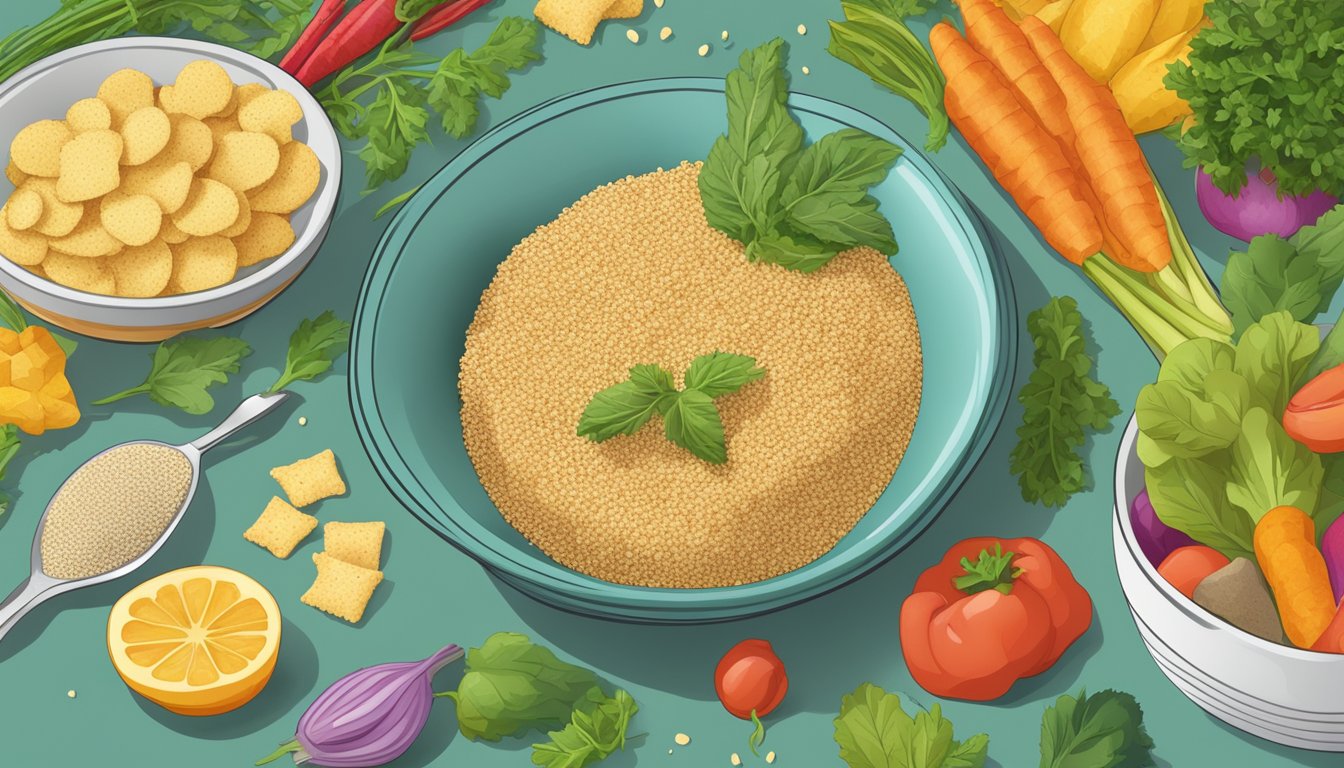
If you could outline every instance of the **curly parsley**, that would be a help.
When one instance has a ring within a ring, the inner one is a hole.
[[[1344,195],[1344,68],[1338,64],[1344,55],[1344,3],[1315,0],[1210,0],[1204,10],[1212,25],[1193,37],[1188,64],[1172,64],[1164,83],[1192,106],[1193,123],[1176,139],[1189,165],[1201,165],[1219,189],[1228,194],[1237,194],[1245,183],[1247,162],[1255,159],[1274,172],[1281,193],[1296,196],[1318,188],[1336,196]]]
[[[1085,462],[1077,450],[1085,443],[1087,430],[1103,430],[1120,411],[1108,388],[1090,376],[1093,363],[1088,354],[1076,301],[1070,297],[1057,297],[1028,315],[1027,325],[1034,342],[1034,370],[1017,395],[1024,409],[1022,425],[1017,429],[1018,443],[1010,454],[1010,470],[1017,476],[1024,500],[1052,507],[1063,506],[1071,496],[1085,487]]]

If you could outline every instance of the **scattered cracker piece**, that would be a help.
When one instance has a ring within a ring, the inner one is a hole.
[[[352,523],[338,522],[329,522],[324,527],[324,547],[326,554],[348,563],[372,570],[379,570],[385,525],[382,521]]]
[[[278,497],[272,497],[259,517],[243,534],[243,538],[268,550],[277,558],[286,559],[294,549],[318,524],[317,518],[300,511]]]
[[[597,26],[605,17],[605,13],[612,4],[611,0],[539,0],[533,13],[536,19],[557,32],[566,36],[582,45],[589,45]]]
[[[270,474],[280,485],[293,505],[302,508],[322,499],[345,494],[347,489],[337,466],[334,454],[330,448],[311,457],[297,461],[288,465],[272,469]]]
[[[381,571],[363,568],[340,560],[326,553],[314,553],[313,560],[317,569],[317,576],[308,591],[300,598],[302,602],[353,624],[360,621],[376,587],[384,579]]]
[[[614,0],[603,14],[603,19],[626,19],[635,18],[642,14],[643,10],[643,0]]]

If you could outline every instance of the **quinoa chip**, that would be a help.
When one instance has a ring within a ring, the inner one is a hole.
[[[294,549],[318,524],[317,518],[300,511],[278,497],[272,497],[259,517],[243,534],[243,538],[265,548],[278,558],[286,559]]]
[[[184,203],[172,216],[174,224],[183,231],[193,236],[204,237],[219,233],[235,223],[240,212],[236,194],[229,186],[211,178],[195,178]]]
[[[146,164],[126,168],[123,173],[123,182],[119,190],[131,194],[143,194],[152,197],[166,215],[176,213],[186,200],[191,189],[193,178],[192,169],[188,161],[158,158]]]
[[[238,130],[220,137],[215,148],[213,158],[207,171],[209,177],[221,182],[236,191],[248,191],[266,182],[275,174],[280,162],[280,150],[276,142],[268,134]]]
[[[105,103],[112,115],[112,125],[119,126],[124,119],[137,110],[154,104],[154,84],[148,75],[138,70],[127,68],[113,73],[103,80],[97,91],[97,97]]]
[[[603,18],[608,20],[637,18],[643,12],[644,0],[614,0],[604,14]]]
[[[164,106],[165,111],[184,114],[201,119],[218,114],[227,108],[233,95],[234,86],[227,72],[217,63],[204,59],[197,59],[183,67],[172,86],[165,86],[160,90],[159,97]]]
[[[44,206],[43,199],[37,192],[31,189],[21,188],[13,193],[8,201],[4,206],[7,212],[7,223],[13,230],[27,230],[33,227],[41,218]]]
[[[13,229],[9,223],[11,202],[0,207],[0,253],[15,263],[27,267],[33,267],[40,264],[50,254],[47,240],[39,234]]]
[[[59,198],[67,202],[81,202],[100,197],[116,189],[120,183],[119,163],[123,150],[123,142],[120,134],[111,130],[95,130],[79,134],[64,144],[59,151],[59,172],[56,189]]]
[[[347,487],[339,471],[333,451],[328,449],[311,457],[297,461],[288,465],[272,469],[270,475],[280,484],[292,505],[302,508],[322,499],[345,494]]]
[[[293,228],[285,217],[273,213],[257,212],[252,215],[247,229],[233,239],[238,252],[238,267],[246,267],[277,256],[285,252],[295,242],[295,234]]]
[[[237,266],[237,252],[231,241],[219,236],[193,237],[172,246],[173,260],[173,270],[168,287],[176,293],[188,293],[206,290],[226,284],[235,277]]]
[[[75,136],[63,120],[41,120],[25,126],[15,136],[10,145],[10,161],[19,170],[28,175],[54,178],[60,175],[61,168],[60,161],[62,148]]]
[[[116,283],[116,295],[131,298],[146,298],[159,295],[168,285],[173,271],[173,254],[167,243],[161,239],[155,239],[144,245],[129,248],[106,258],[106,263],[113,272]]]
[[[56,192],[56,182],[53,178],[31,177],[23,184],[24,188],[35,192],[43,199],[43,215],[34,226],[35,231],[49,238],[63,237],[71,233],[83,218],[85,207],[82,203],[71,203],[60,200]]]
[[[123,244],[110,234],[102,225],[99,207],[94,204],[87,205],[79,222],[67,235],[49,240],[49,244],[52,249],[68,255],[92,259],[110,255],[120,250]]]
[[[252,210],[272,213],[285,214],[291,213],[302,205],[312,196],[320,181],[321,169],[319,160],[311,148],[301,142],[291,142],[281,146],[278,165],[273,175],[268,181],[249,192]]]
[[[42,263],[46,277],[56,283],[84,292],[108,295],[112,295],[116,288],[115,276],[102,258],[89,258],[67,254],[51,249]]]
[[[65,121],[70,130],[77,133],[93,130],[103,130],[110,129],[112,124],[112,115],[105,102],[95,97],[82,99],[73,103],[66,112]]]
[[[612,0],[539,0],[534,11],[535,18],[545,25],[582,45],[589,45],[598,24],[603,20],[608,9],[613,5]]]
[[[385,523],[381,521],[348,523],[332,521],[324,525],[324,548],[326,554],[350,564],[373,570],[379,570],[385,527]]]
[[[241,104],[238,111],[238,123],[243,130],[264,133],[271,137],[277,144],[282,145],[292,141],[292,126],[301,120],[303,116],[302,108],[291,93],[281,90],[267,90],[251,96],[246,102]]]
[[[166,113],[154,106],[148,106],[135,111],[125,118],[119,130],[123,140],[123,152],[120,160],[121,164],[133,166],[142,164],[156,157],[168,144],[171,134],[171,121]]]
[[[353,624],[360,621],[376,587],[383,579],[383,572],[347,563],[323,551],[312,556],[317,570],[317,575],[312,585],[300,599],[303,603],[345,620]]]
[[[102,199],[100,206],[100,220],[104,229],[121,243],[130,246],[144,245],[157,238],[163,218],[159,205],[148,195],[113,192]]]

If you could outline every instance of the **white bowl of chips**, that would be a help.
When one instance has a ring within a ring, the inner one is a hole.
[[[0,192],[0,287],[43,320],[85,335],[127,341],[156,341],[189,330],[232,323],[261,307],[295,279],[318,252],[336,206],[342,157],[334,128],[317,101],[292,77],[268,62],[224,46],[175,38],[129,37],[82,45],[43,59],[0,84],[0,146],[6,170]]]

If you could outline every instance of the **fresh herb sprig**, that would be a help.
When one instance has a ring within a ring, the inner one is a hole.
[[[713,399],[736,391],[747,384],[763,377],[765,373],[751,356],[714,352],[694,359],[686,371],[684,389],[677,390],[672,374],[657,365],[637,365],[630,369],[628,379],[598,392],[587,405],[578,423],[577,433],[595,442],[601,442],[616,436],[634,434],[656,414],[663,416],[666,438],[711,464],[724,464],[727,458],[723,423]]]
[[[571,715],[571,721],[560,730],[547,733],[551,741],[532,745],[531,763],[544,768],[582,768],[600,762],[616,752],[625,748],[630,721],[640,708],[627,691],[618,689],[612,697],[607,697],[600,689],[594,686],[576,706]]]
[[[1085,487],[1085,461],[1077,450],[1085,443],[1087,431],[1104,429],[1121,410],[1107,388],[1089,375],[1093,365],[1082,331],[1082,318],[1072,297],[1057,297],[1028,315],[1027,325],[1035,347],[1033,358],[1034,369],[1018,394],[1018,400],[1023,406],[1023,424],[1017,428],[1018,442],[1010,454],[1010,470],[1017,476],[1023,500],[1052,507],[1063,506],[1071,496]]]
[[[834,738],[839,746],[841,759],[851,768],[982,768],[987,758],[989,737],[981,732],[961,742],[954,740],[953,723],[943,716],[940,705],[935,703],[930,710],[918,712],[913,718],[903,710],[900,697],[870,683],[865,683],[842,698],[840,713],[834,721]]]
[[[483,95],[498,99],[510,88],[509,72],[516,71],[541,58],[538,48],[539,30],[536,22],[519,17],[505,17],[483,45],[471,53],[459,48],[442,58],[417,53],[401,34],[392,36],[368,62],[351,66],[337,74],[317,96],[333,122],[346,138],[365,141],[358,153],[366,167],[366,192],[404,175],[415,147],[430,140],[429,125],[432,110],[447,135],[462,139],[474,129],[479,116],[479,100]]]
[[[866,245],[888,255],[898,250],[890,224],[867,189],[882,181],[903,150],[891,143],[855,129],[841,129],[804,148],[804,132],[787,108],[788,80],[783,65],[785,42],[778,38],[741,55],[739,68],[729,73],[725,83],[729,132],[716,140],[700,172],[698,182],[705,214],[710,225],[745,245],[748,258],[807,273],[820,269],[841,251]]]
[[[1083,690],[1075,696],[1063,695],[1043,713],[1040,741],[1040,768],[1070,768],[1083,765],[1110,768],[1145,768],[1156,765],[1150,753],[1154,745],[1144,726],[1142,709],[1131,694],[1107,689],[1090,696]]]
[[[64,0],[59,9],[38,24],[19,28],[0,42],[0,82],[45,56],[80,44],[121,36],[131,32],[161,36],[188,29],[205,38],[243,50],[263,58],[269,58],[290,46],[310,17],[312,6],[309,0]]]
[[[214,400],[207,390],[214,385],[226,382],[230,374],[237,373],[242,359],[251,352],[250,346],[243,339],[228,337],[179,337],[161,343],[152,354],[152,368],[143,383],[95,401],[92,405],[104,405],[141,394],[147,395],[155,402],[163,406],[177,408],[194,415],[207,414],[214,406]]]
[[[339,318],[329,309],[313,319],[304,319],[290,337],[284,369],[275,383],[268,389],[267,394],[277,392],[294,382],[312,380],[331,368],[333,361],[343,353],[349,341],[351,325]]]
[[[1189,165],[1200,165],[1224,194],[1236,195],[1247,180],[1247,162],[1254,159],[1274,173],[1281,194],[1302,195],[1318,188],[1337,196],[1344,194],[1344,119],[1344,69],[1338,65],[1344,49],[1344,3],[1315,0],[1211,0],[1203,8],[1211,24],[1192,38],[1188,60],[1173,64],[1163,83],[1189,104],[1194,118],[1171,130]]]
[[[20,449],[22,445],[17,426],[13,424],[6,424],[0,427],[0,481],[4,480],[9,465]],[[7,512],[12,498],[5,491],[0,491],[0,517]]]

